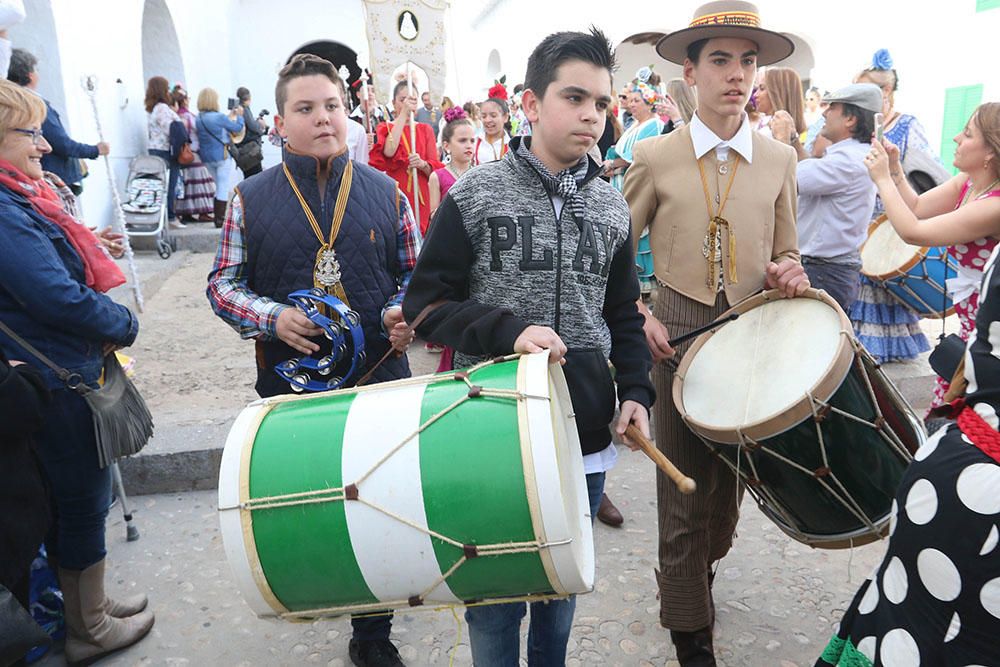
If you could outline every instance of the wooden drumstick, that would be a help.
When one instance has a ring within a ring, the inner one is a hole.
[[[635,425],[629,424],[625,431],[625,436],[631,441],[638,444],[642,450],[658,467],[666,476],[672,480],[683,494],[689,495],[697,489],[695,481],[683,473],[661,452],[655,446]]]

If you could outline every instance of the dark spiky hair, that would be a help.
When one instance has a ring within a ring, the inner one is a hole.
[[[556,79],[556,73],[559,66],[571,60],[578,60],[606,69],[612,75],[617,67],[613,49],[604,32],[592,25],[589,32],[560,32],[549,35],[532,52],[528,60],[524,88],[532,90],[538,98],[543,98],[549,84]]]

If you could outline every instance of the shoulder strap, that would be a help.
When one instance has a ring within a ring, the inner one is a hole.
[[[205,120],[202,120],[202,123],[205,128],[208,135],[218,143],[225,149],[227,144],[217,137],[213,133]]]
[[[71,373],[54,362],[25,340],[8,327],[4,322],[0,321],[0,329],[16,343],[44,364],[54,371],[56,375],[72,389],[76,389],[80,386],[84,386],[81,379],[78,375]],[[75,378],[79,378],[79,384],[75,386],[70,382]]]

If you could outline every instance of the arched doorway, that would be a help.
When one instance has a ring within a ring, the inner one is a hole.
[[[653,65],[653,69],[660,77],[664,84],[671,79],[682,76],[682,67],[662,59],[655,51],[655,44],[667,33],[658,31],[651,31],[632,35],[626,38],[616,46],[615,51],[618,67],[613,76],[613,85],[616,92],[629,85],[640,68]]]
[[[357,53],[349,47],[339,42],[323,40],[306,43],[288,57],[286,64],[296,55],[304,53],[312,54],[331,62],[338,71],[342,66],[347,68],[349,74],[347,84],[352,100],[352,107],[359,103],[358,92],[352,85],[361,77],[362,70],[357,61]]]
[[[184,65],[179,42],[173,20],[165,0],[145,0],[142,19],[142,54],[143,76],[146,81],[155,76],[164,76],[172,86],[176,83],[185,81]]]
[[[24,49],[33,54],[38,60],[37,70],[39,77],[37,92],[52,104],[62,116],[64,125],[68,123],[62,74],[62,69],[55,23],[50,0],[27,0],[25,4],[26,18],[24,22],[11,28],[9,38],[16,47]]]
[[[783,34],[791,40],[795,47],[793,54],[786,59],[777,64],[777,66],[792,68],[798,73],[803,85],[803,90],[807,90],[811,83],[811,72],[815,65],[815,60],[812,48],[807,39],[797,34],[787,32]]]
[[[486,78],[488,85],[492,85],[494,81],[498,79],[502,71],[502,68],[500,55],[497,49],[492,49],[488,57],[486,71]]]

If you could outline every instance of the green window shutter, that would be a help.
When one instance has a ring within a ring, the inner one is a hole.
[[[953,137],[962,131],[974,111],[981,101],[983,93],[983,84],[949,88],[945,92],[945,99],[940,153],[941,159],[953,174],[957,174],[958,170],[951,164],[951,157],[954,152]]]
[[[1000,0],[977,0],[976,7],[977,12],[1000,8]]]

